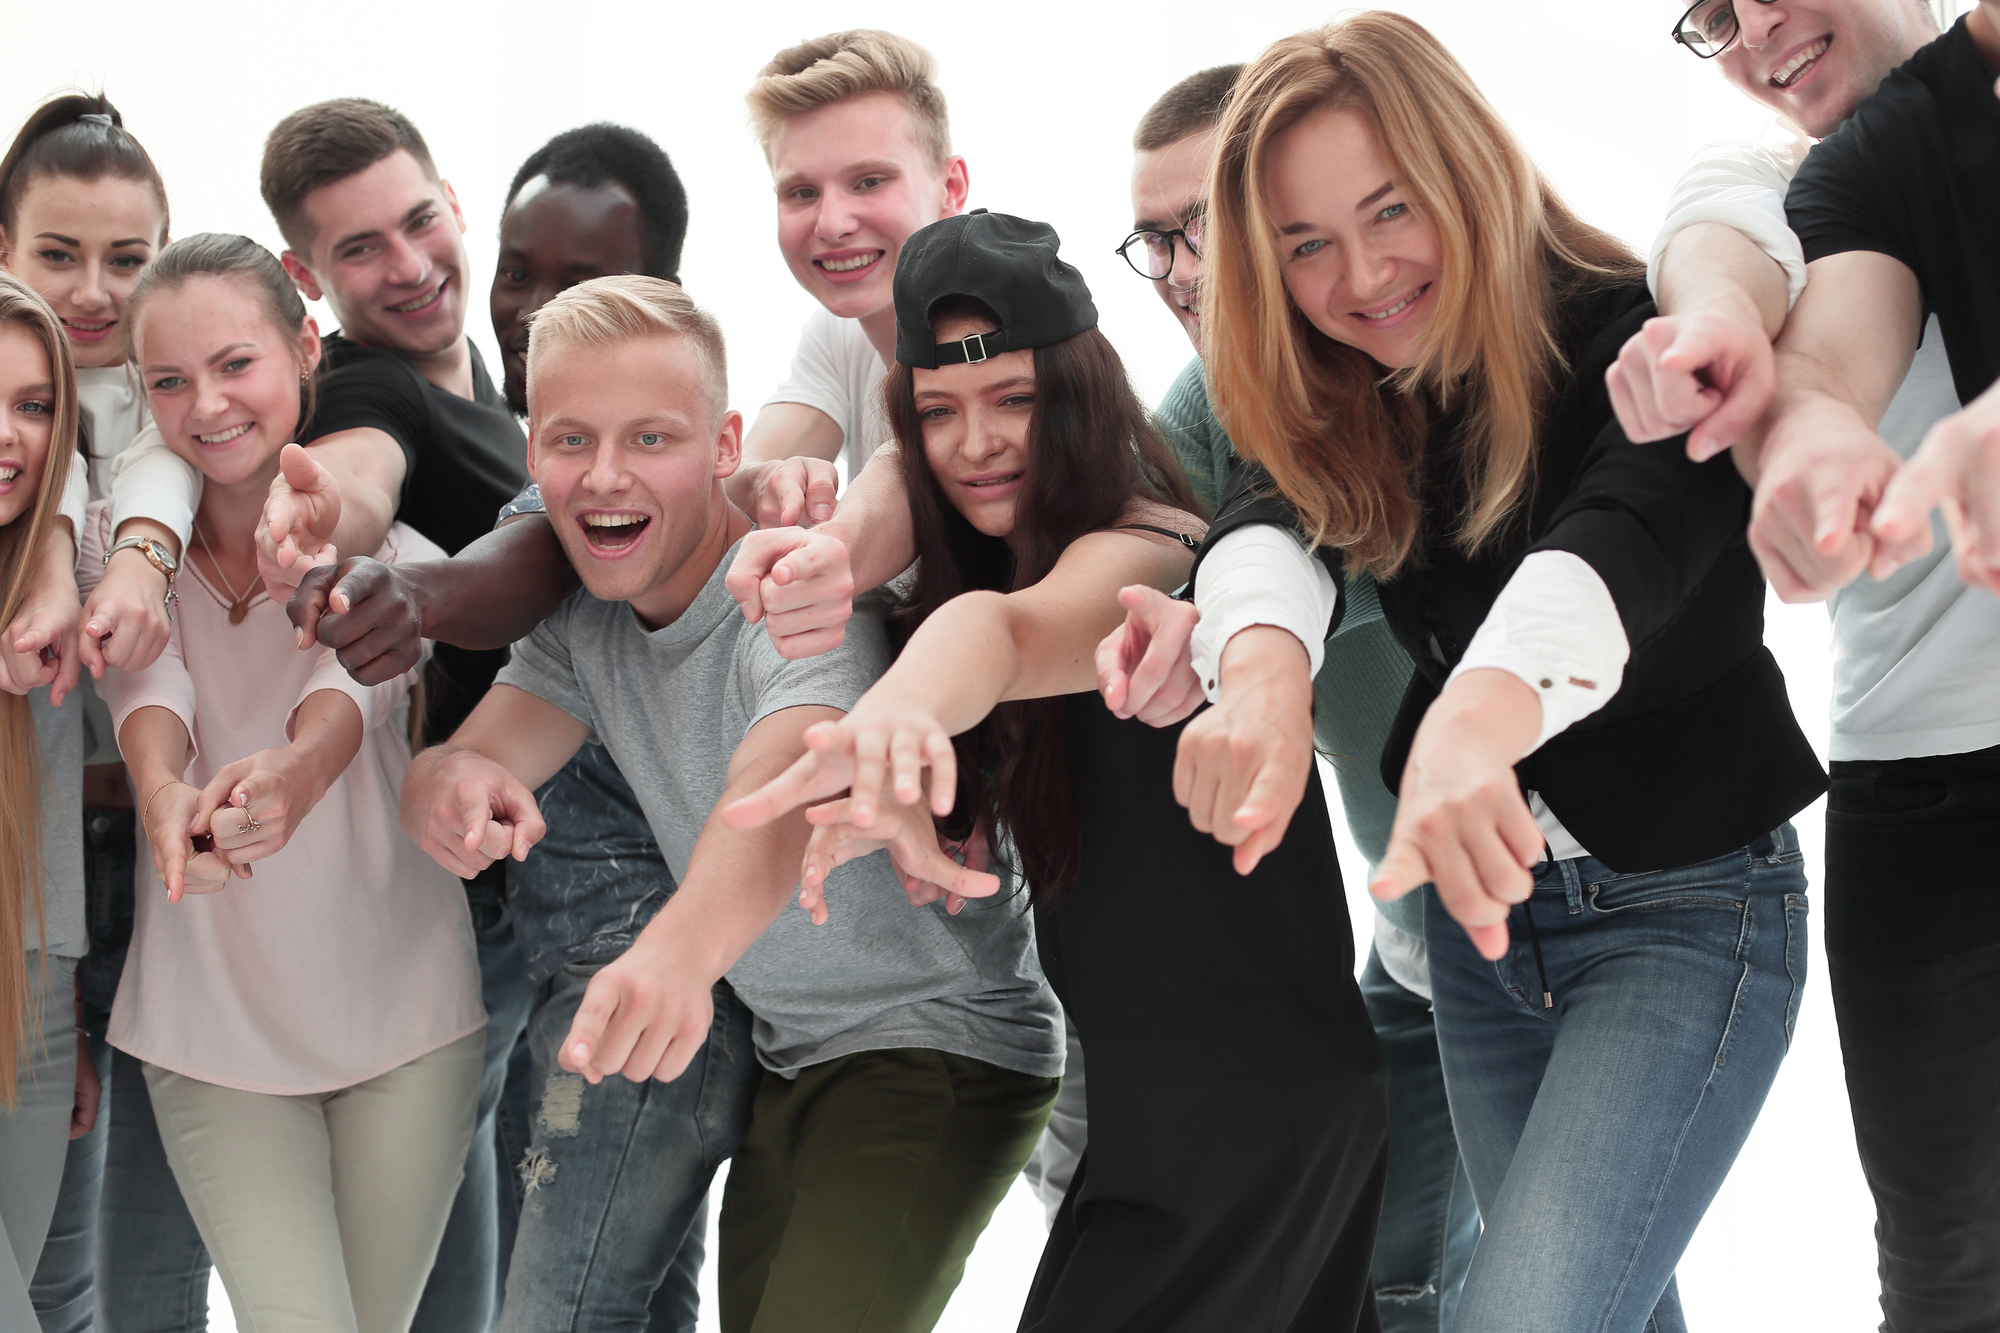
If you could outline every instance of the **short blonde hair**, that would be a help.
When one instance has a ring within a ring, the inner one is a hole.
[[[747,96],[755,133],[768,158],[773,137],[784,122],[824,106],[869,93],[884,92],[898,96],[910,110],[917,143],[928,153],[934,166],[941,168],[951,152],[945,95],[937,85],[935,61],[926,49],[907,39],[885,31],[864,29],[829,34],[780,51],[761,71]]]
[[[645,275],[625,274],[591,279],[560,292],[530,318],[527,364],[531,376],[537,356],[559,346],[607,347],[637,338],[662,335],[684,336],[692,340],[701,359],[716,419],[720,419],[727,405],[726,352],[722,330],[716,318],[697,306],[677,283]]]

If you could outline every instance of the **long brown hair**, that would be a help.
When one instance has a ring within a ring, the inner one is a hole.
[[[10,1109],[15,1105],[19,1058],[26,1049],[31,1024],[26,925],[32,911],[39,939],[45,922],[42,894],[43,866],[40,820],[43,806],[39,746],[31,705],[26,697],[0,692],[0,1105]],[[0,626],[12,623],[26,601],[37,570],[37,556],[50,536],[74,452],[78,413],[73,364],[66,337],[56,315],[37,293],[12,275],[0,271],[0,324],[25,328],[43,345],[54,386],[54,423],[33,507],[0,529]]]
[[[1416,541],[1420,515],[1416,478],[1431,414],[1462,411],[1463,503],[1452,540],[1470,553],[1500,534],[1533,482],[1537,427],[1564,368],[1556,333],[1563,298],[1593,283],[1636,277],[1644,267],[1623,243],[1578,219],[1565,205],[1464,70],[1428,30],[1401,15],[1374,10],[1278,41],[1242,74],[1220,129],[1211,182],[1202,292],[1204,357],[1212,401],[1241,456],[1262,464],[1320,542],[1346,550],[1352,563],[1384,577],[1398,569]],[[1437,302],[1410,366],[1387,374],[1367,354],[1319,334],[1291,300],[1280,273],[1277,236],[1262,193],[1274,137],[1318,111],[1354,109],[1368,117],[1415,212],[1436,232],[1442,256]]]
[[[971,590],[1013,591],[1033,585],[1048,574],[1071,543],[1089,532],[1114,527],[1135,499],[1149,498],[1195,513],[1200,509],[1178,464],[1156,435],[1115,351],[1099,329],[1035,350],[1036,400],[1028,430],[1027,475],[1016,509],[1013,543],[981,533],[947,500],[929,465],[909,367],[896,363],[884,378],[881,401],[898,445],[918,553],[915,585],[891,627],[903,639],[947,600]],[[1059,897],[1074,881],[1081,861],[1081,837],[1066,762],[1059,698],[1001,702],[981,724],[954,739],[960,779],[953,813],[941,829],[948,837],[965,838],[977,821],[1011,836],[1030,893],[1047,902]],[[939,304],[932,321],[965,314],[999,328],[999,320],[981,304],[960,299]]]

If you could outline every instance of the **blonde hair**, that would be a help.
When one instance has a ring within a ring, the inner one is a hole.
[[[941,168],[951,153],[946,101],[936,82],[935,60],[924,47],[887,31],[864,29],[829,34],[780,51],[763,69],[747,95],[754,131],[768,159],[772,139],[784,122],[827,105],[869,93],[884,92],[898,96],[909,109],[917,142],[928,154],[934,167]]]
[[[31,909],[39,938],[45,922],[42,889],[40,757],[36,728],[28,698],[0,692],[0,1107],[11,1109],[16,1103],[18,1061],[26,1050],[32,1019],[26,959],[26,925]],[[50,536],[74,452],[79,419],[74,370],[67,339],[55,314],[38,294],[10,274],[0,271],[0,325],[22,326],[37,337],[47,357],[54,387],[54,424],[33,507],[0,529],[0,625],[10,624],[22,610],[37,571],[37,556]]]
[[[1564,367],[1556,331],[1562,299],[1591,283],[1638,276],[1643,266],[1622,243],[1571,214],[1458,62],[1423,26],[1395,13],[1372,11],[1281,40],[1242,74],[1221,125],[1212,177],[1202,294],[1206,374],[1217,411],[1241,455],[1263,465],[1319,542],[1346,550],[1351,564],[1385,577],[1400,567],[1416,540],[1421,513],[1416,481],[1430,415],[1462,409],[1463,504],[1453,541],[1474,552],[1502,532],[1533,481],[1539,419]],[[1418,339],[1414,363],[1386,376],[1366,354],[1319,334],[1291,300],[1281,274],[1276,230],[1259,185],[1270,173],[1273,138],[1316,112],[1354,109],[1369,119],[1414,211],[1435,232],[1442,257],[1435,310]]]
[[[726,350],[719,321],[696,305],[677,283],[644,275],[625,274],[598,278],[572,286],[553,298],[530,318],[527,366],[531,381],[537,356],[561,346],[606,347],[637,338],[661,335],[685,336],[693,341],[702,362],[716,419],[726,410],[727,387]]]

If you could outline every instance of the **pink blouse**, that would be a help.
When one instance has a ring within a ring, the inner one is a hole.
[[[334,1090],[370,1079],[480,1029],[485,1024],[474,939],[462,885],[405,837],[398,820],[398,793],[411,757],[405,735],[411,674],[372,688],[355,683],[325,647],[301,652],[283,607],[259,592],[239,625],[228,622],[229,595],[211,586],[191,562],[183,565],[170,642],[155,665],[140,673],[108,672],[102,685],[118,727],[139,707],[168,707],[186,724],[196,751],[185,780],[200,788],[221,768],[260,750],[284,747],[293,713],[310,694],[332,688],[355,700],[365,725],[358,754],[277,854],[254,863],[254,877],[170,905],[139,827],[136,926],[108,1030],[111,1044],[142,1060],[209,1083],[262,1093],[303,1094]],[[443,558],[436,546],[400,522],[375,557],[384,563]],[[110,535],[108,508],[93,504],[83,545],[101,553]]]

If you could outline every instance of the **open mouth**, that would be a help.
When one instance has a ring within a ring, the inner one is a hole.
[[[965,479],[961,484],[973,490],[1002,488],[1019,482],[1025,474],[1018,471],[1001,475],[977,479]]]
[[[593,549],[609,551],[623,550],[633,545],[650,525],[650,517],[632,513],[595,513],[579,516],[579,522],[588,543]]]
[[[95,342],[107,336],[115,326],[116,320],[92,321],[73,320],[65,318],[60,321],[74,340],[82,342]]]
[[[1431,284],[1426,283],[1411,292],[1393,305],[1377,311],[1369,312],[1359,311],[1353,312],[1357,317],[1372,322],[1381,322],[1390,320],[1402,313],[1428,292]]]
[[[1833,39],[1830,34],[1803,48],[1772,72],[1769,81],[1774,88],[1785,89],[1794,85],[1810,71],[1829,48]]]
[[[0,466],[0,485],[11,483],[21,475],[21,469],[16,466]]]
[[[815,265],[827,273],[844,275],[859,272],[869,268],[879,262],[886,252],[882,250],[874,250],[865,253],[838,258],[823,258],[814,260]]]
[[[390,312],[405,315],[425,312],[441,300],[449,279],[444,279],[434,288],[420,296],[404,303],[386,307]]]
[[[195,434],[196,441],[206,447],[218,447],[229,443],[239,438],[251,430],[254,423],[246,422],[212,434]]]

